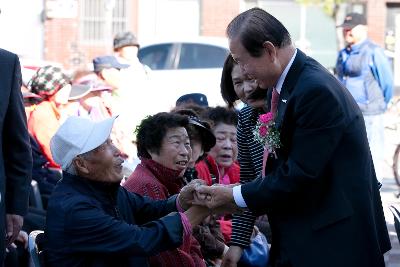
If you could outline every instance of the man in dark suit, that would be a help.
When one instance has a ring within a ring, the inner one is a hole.
[[[276,89],[280,94],[275,120],[275,124],[280,133],[281,146],[267,157],[264,176],[249,183],[233,187],[218,186],[198,188],[199,197],[208,199],[207,207],[233,212],[239,207],[248,209],[257,215],[267,213],[271,227],[272,239],[270,266],[278,267],[326,267],[385,266],[383,254],[391,248],[387,230],[377,181],[367,139],[362,113],[348,91],[324,68],[317,62],[293,46],[288,31],[276,18],[261,9],[253,8],[237,16],[229,25],[227,29],[231,53],[246,74],[256,80],[261,88]],[[222,266],[236,266],[236,260],[229,251]]]
[[[23,223],[23,216],[27,213],[29,191],[31,179],[32,160],[29,139],[26,122],[26,118],[21,91],[21,71],[19,61],[16,55],[4,50],[0,49],[0,136],[1,134],[0,144],[0,231],[4,233],[5,239],[0,242],[0,265],[2,265],[4,257],[5,247],[13,242],[18,235]]]

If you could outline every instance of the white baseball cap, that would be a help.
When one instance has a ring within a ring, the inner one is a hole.
[[[110,135],[115,120],[117,116],[112,117],[99,122],[95,122],[87,118],[72,116],[67,118],[65,122],[60,127],[50,141],[50,148],[54,161],[61,166],[63,170],[66,170],[76,156],[90,151],[98,147],[106,141]]]

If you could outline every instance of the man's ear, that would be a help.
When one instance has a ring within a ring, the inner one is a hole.
[[[75,168],[78,173],[89,174],[90,171],[89,170],[86,163],[82,158],[78,157],[77,157],[73,159],[72,164],[74,164]]]
[[[269,41],[265,41],[263,44],[264,51],[268,54],[272,62],[276,60],[277,54],[277,50],[275,46]]]

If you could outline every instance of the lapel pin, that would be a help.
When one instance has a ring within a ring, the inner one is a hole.
[[[288,101],[286,99],[282,99],[282,102],[285,103]]]

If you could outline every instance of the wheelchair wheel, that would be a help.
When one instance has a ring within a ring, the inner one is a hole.
[[[395,180],[398,186],[400,187],[400,143],[399,146],[398,144],[394,153],[393,160],[393,172]]]

